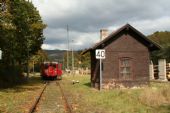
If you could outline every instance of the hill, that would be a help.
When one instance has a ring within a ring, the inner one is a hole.
[[[65,50],[44,50],[47,54],[48,55],[48,59],[51,61],[55,61],[59,62],[63,64],[63,66],[64,68],[67,64],[67,51]],[[74,67],[81,67],[85,68],[88,67],[89,69],[90,65],[90,53],[83,55],[81,55],[81,52],[84,50],[80,50],[78,51],[74,51],[73,58],[74,56]],[[70,68],[72,65],[72,53],[73,52],[69,51],[69,62],[68,64]]]
[[[149,38],[160,45],[160,46],[165,47],[169,45],[170,45],[170,31],[158,31],[148,36],[148,38]]]
[[[64,55],[66,52],[66,50],[44,50],[47,54],[48,55],[48,59],[54,61],[54,60],[57,61],[61,61],[63,59]]]
[[[158,51],[152,52],[151,56],[154,63],[157,63],[158,59],[162,59],[163,58],[167,60],[167,62],[170,62],[170,31],[158,31],[148,36],[148,38],[149,38],[153,41],[160,45],[162,48],[162,49]]]

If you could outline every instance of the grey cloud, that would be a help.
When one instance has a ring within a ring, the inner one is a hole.
[[[83,32],[93,32],[103,27],[107,27],[112,25],[116,25],[129,22],[129,21],[144,20],[157,18],[161,16],[169,16],[167,10],[168,9],[170,9],[166,4],[167,4],[165,0],[161,1],[159,1],[147,0],[146,2],[142,1],[130,0],[126,1],[118,0],[119,1],[107,0],[103,1],[95,0],[91,1],[87,0],[82,2],[81,0],[76,2],[77,2],[78,6],[73,8],[75,9],[70,9],[70,11],[66,12],[65,16],[60,18],[56,15],[58,14],[53,14],[53,17],[49,18],[47,18],[47,22],[49,26],[49,27],[56,28],[64,28],[68,24],[71,26],[72,30]]]
[[[66,31],[63,29],[53,29],[47,28],[44,32],[46,39],[44,42],[45,43],[55,44],[58,43],[56,44],[65,43],[66,39]]]
[[[151,34],[155,30],[161,30],[161,29],[165,30],[170,28],[168,25],[169,21],[166,18],[170,19],[170,6],[169,8],[170,1],[168,0],[130,0],[76,0],[72,1],[64,0],[56,0],[54,1],[44,0],[44,3],[35,3],[38,7],[42,16],[44,21],[48,26],[44,33],[46,39],[44,43],[52,46],[64,48],[67,48],[67,44],[66,27],[67,23],[69,26],[69,31],[70,40],[75,40],[80,43],[75,44],[77,49],[82,48],[87,48],[98,40],[99,36],[98,34],[100,29],[103,28],[122,27],[120,26],[127,23],[131,24],[142,32],[147,34]],[[88,39],[92,38],[92,40]]]

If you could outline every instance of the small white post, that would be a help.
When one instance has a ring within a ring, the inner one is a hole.
[[[150,80],[153,80],[154,78],[154,69],[153,62],[151,61],[149,66],[149,70]]]
[[[102,88],[102,59],[100,59],[100,91]]]
[[[166,60],[164,59],[159,59],[158,62],[158,66],[159,64],[158,68],[159,74],[158,72],[159,78],[159,79],[163,81],[167,81],[166,74]]]

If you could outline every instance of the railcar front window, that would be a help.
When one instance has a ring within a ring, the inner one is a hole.
[[[45,69],[48,69],[48,64],[45,64]]]
[[[56,68],[56,64],[52,64],[53,67]]]

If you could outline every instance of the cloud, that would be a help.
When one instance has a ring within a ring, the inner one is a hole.
[[[142,30],[144,34],[148,35],[154,32],[159,31],[166,31],[170,30],[170,25],[167,23],[170,23],[170,17],[161,17],[163,18],[159,18],[152,20],[145,20],[141,21],[137,22],[139,21],[132,22],[132,25],[137,28],[142,32]]]
[[[68,39],[69,41],[69,49],[71,50],[72,48],[78,50],[86,48],[88,48],[98,41],[99,39],[99,34],[98,32],[90,33],[85,33],[74,31],[69,31],[68,38],[67,35],[67,30],[65,29],[51,29],[47,28],[44,32],[46,35],[46,40],[45,40],[43,45],[42,48],[47,49],[53,50],[54,49],[61,49],[61,48],[65,50],[68,50]]]
[[[107,28],[111,30],[114,28],[118,28],[127,23],[131,24],[142,32],[146,34],[150,34],[157,30],[169,30],[169,25],[170,12],[169,14],[170,6],[169,8],[170,1],[166,0],[146,0],[148,1],[136,0],[40,0],[33,0],[33,2],[39,11],[44,21],[48,26],[44,33],[46,39],[44,43],[47,45],[52,45],[56,44],[60,45],[54,47],[61,47],[61,49],[67,48],[67,45],[64,43],[67,41],[66,34],[66,27],[68,23],[71,32],[70,37],[78,41],[80,45],[77,45],[77,49],[87,47],[86,45],[90,45],[96,42],[98,38],[98,33],[101,28]],[[88,40],[91,37],[93,37],[92,42]]]
[[[161,18],[157,18],[152,20],[150,19],[146,20],[134,21],[129,21],[128,23],[130,24],[138,30],[147,36],[148,35],[157,31],[166,31],[170,30],[170,25],[167,23],[170,23],[170,17],[163,17]],[[121,25],[117,26],[111,26],[107,29],[114,31],[120,27],[121,26],[122,26],[124,25]]]

